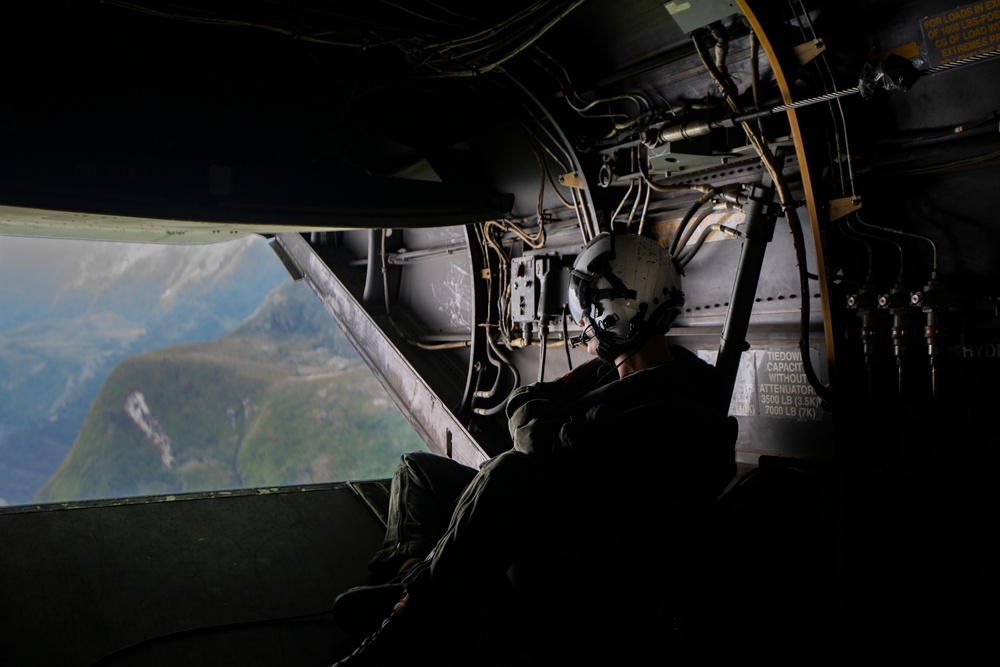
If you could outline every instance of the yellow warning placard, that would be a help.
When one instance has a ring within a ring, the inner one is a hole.
[[[955,61],[967,57],[1000,49],[1000,0],[984,0],[956,8],[921,19],[921,29],[924,39],[926,56],[930,67]]]

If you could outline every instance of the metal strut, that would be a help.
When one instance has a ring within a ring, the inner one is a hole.
[[[750,189],[749,201],[742,207],[746,216],[745,239],[734,282],[730,305],[723,328],[716,366],[722,374],[725,384],[725,398],[727,405],[731,398],[742,354],[748,347],[746,336],[754,304],[766,248],[773,238],[777,214],[773,205],[775,198],[775,187],[769,175],[765,175],[762,181]]]

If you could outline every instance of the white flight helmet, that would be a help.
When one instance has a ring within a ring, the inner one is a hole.
[[[609,364],[621,353],[638,346],[651,335],[666,333],[681,310],[684,300],[679,273],[670,254],[655,240],[632,233],[613,233],[603,232],[587,244],[573,264],[568,297],[571,314],[575,322],[582,325],[587,315],[599,342],[599,356]]]

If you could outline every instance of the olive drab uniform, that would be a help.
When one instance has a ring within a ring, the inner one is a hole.
[[[677,555],[701,510],[719,496],[735,475],[736,419],[729,416],[717,370],[682,347],[671,346],[674,361],[618,378],[606,365],[583,394],[569,397],[557,381],[519,387],[508,400],[507,413],[514,448],[484,463],[478,471],[433,454],[406,455],[397,470],[385,543],[370,565],[375,572],[408,556],[431,554],[402,580],[415,599],[438,600],[437,609],[458,608],[477,632],[496,630],[493,644],[477,644],[488,651],[503,652],[502,641],[518,644],[517,653],[544,661],[621,652],[621,634],[630,634],[628,645],[641,652],[634,639],[645,630],[661,644],[670,621],[672,581],[677,577]]]

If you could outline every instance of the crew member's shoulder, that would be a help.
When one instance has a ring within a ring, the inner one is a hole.
[[[715,392],[719,390],[721,379],[718,369],[711,363],[701,358],[695,353],[687,348],[672,344],[670,347],[673,361],[648,369],[645,381],[662,387],[669,386],[677,387],[681,391],[707,391]]]
[[[674,362],[710,365],[702,359],[695,353],[689,349],[680,345],[674,344],[670,344],[669,347]]]

